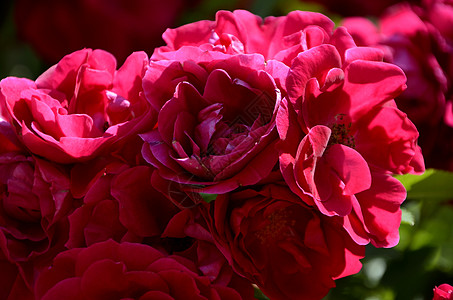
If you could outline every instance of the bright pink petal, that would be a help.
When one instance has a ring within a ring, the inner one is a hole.
[[[393,99],[401,93],[406,87],[406,77],[401,69],[395,65],[381,62],[357,60],[349,64],[345,71],[346,78],[343,90],[349,96],[350,102],[350,109],[349,114],[353,121],[358,119],[374,107],[381,105],[388,101]]]
[[[294,60],[289,73],[286,84],[289,97],[291,101],[295,106],[296,110],[300,110],[300,103],[297,103],[299,97],[304,96],[306,84],[310,78],[317,78],[319,82],[325,73],[331,69],[341,67],[341,59],[335,47],[327,44],[324,44],[310,49],[299,54]]]
[[[400,206],[406,198],[406,190],[398,180],[387,174],[372,173],[372,184],[370,189],[362,192],[357,195],[361,208],[364,220],[364,225],[369,234],[372,243],[377,247],[393,247],[399,242],[399,228],[401,220],[401,213]]]

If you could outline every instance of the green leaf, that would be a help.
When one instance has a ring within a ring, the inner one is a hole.
[[[201,196],[206,203],[209,203],[215,200],[217,196],[217,194],[200,193]]]
[[[415,222],[415,218],[413,213],[408,210],[404,208],[401,208],[402,212],[402,216],[401,223],[403,224],[407,224],[411,226],[414,226]]]
[[[405,187],[408,193],[408,198],[413,199],[418,199],[425,200],[423,199],[436,200],[444,200],[453,199],[453,173],[441,170],[433,169],[427,169],[423,175],[411,175],[413,174],[399,175],[395,176]]]

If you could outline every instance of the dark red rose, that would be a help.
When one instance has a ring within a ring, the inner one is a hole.
[[[148,63],[147,56],[144,52],[133,53],[119,70],[116,70],[116,60],[110,53],[100,50],[84,49],[65,56],[60,62],[49,69],[35,81],[22,78],[9,77],[0,81],[0,104],[2,117],[15,127],[17,135],[26,147],[33,153],[60,163],[69,163],[93,158],[104,153],[116,150],[113,144],[132,136],[141,131],[149,130],[155,124],[155,119],[147,101],[142,97],[141,79]],[[122,144],[116,144],[117,148]]]
[[[362,266],[359,260],[364,256],[364,247],[355,243],[336,218],[326,217],[316,210],[301,203],[299,198],[283,185],[269,185],[259,191],[247,190],[220,195],[216,199],[202,208],[211,233],[217,246],[237,273],[245,277],[254,283],[271,299],[321,299],[335,284],[334,280],[358,272]]]
[[[48,0],[39,2],[27,0],[14,1],[15,9],[15,18],[19,36],[31,44],[38,54],[49,63],[55,63],[68,53],[87,47],[104,49],[114,54],[120,62],[124,61],[128,55],[134,51],[147,51],[151,52],[153,48],[162,44],[161,34],[169,27],[175,27],[182,13],[199,1],[172,0],[164,2],[157,0],[133,0],[129,1],[119,0],[110,1],[98,0],[84,0],[80,1],[62,0]]]
[[[158,129],[140,135],[145,142],[142,153],[145,159],[158,169],[159,175],[165,179],[183,185],[188,189],[208,193],[224,193],[241,186],[251,185],[268,175],[277,161],[277,154],[274,148],[277,138],[275,127],[275,114],[281,98],[281,93],[272,75],[276,68],[271,68],[272,63],[266,63],[262,55],[228,55],[215,51],[205,51],[195,47],[184,47],[176,51],[165,53],[166,59],[151,62],[143,81],[143,85],[146,97],[158,112]],[[286,66],[279,64],[279,70],[287,70]]]
[[[137,299],[144,300],[167,299],[213,299],[238,300],[243,298],[232,288],[218,284],[212,284],[209,278],[200,274],[191,261],[176,255],[167,256],[152,247],[143,244],[129,243],[119,243],[110,240],[95,244],[87,248],[77,248],[60,253],[54,260],[53,266],[41,274],[35,287],[37,300],[81,299]]]
[[[16,266],[29,288],[34,281],[35,273],[49,264],[55,254],[63,249],[68,237],[68,227],[67,216],[74,204],[69,190],[70,186],[68,172],[60,166],[33,156],[29,156],[15,152],[0,154],[0,249],[4,254],[5,259]]]
[[[442,284],[439,286],[434,288],[434,293],[433,300],[449,300],[453,299],[453,286],[452,286],[448,284]]]

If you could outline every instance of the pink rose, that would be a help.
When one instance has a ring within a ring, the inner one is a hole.
[[[287,16],[275,17],[270,16],[263,19],[245,10],[236,10],[232,12],[226,11],[217,12],[215,21],[201,21],[181,26],[175,29],[167,29],[163,36],[167,45],[156,49],[151,59],[160,59],[167,51],[174,51],[185,46],[196,46],[206,50],[213,50],[231,54],[258,53],[264,56],[266,60],[277,60],[289,65],[294,57],[299,53],[317,45],[328,39],[334,29],[334,23],[328,18],[320,13],[296,11],[290,12]]]
[[[261,55],[238,55],[232,56],[214,51],[205,51],[195,47],[184,47],[176,51],[165,53],[166,59],[151,62],[143,81],[143,85],[146,97],[158,112],[158,128],[141,135],[145,143],[142,153],[144,158],[158,169],[158,174],[163,178],[181,185],[185,189],[208,193],[224,193],[241,186],[252,185],[268,175],[277,162],[277,152],[273,149],[278,137],[275,128],[275,114],[281,98],[281,93],[272,75],[276,68],[287,71],[287,67],[282,64],[266,63]]]
[[[9,77],[1,81],[0,104],[3,118],[15,127],[17,135],[26,147],[33,153],[60,163],[70,163],[89,159],[121,147],[119,142],[141,131],[149,130],[155,123],[152,111],[142,95],[141,80],[147,65],[147,55],[142,52],[132,54],[120,69],[116,71],[116,62],[114,57],[105,51],[84,49],[65,56],[60,62],[49,69],[34,82],[28,79]]]
[[[14,1],[14,13],[19,36],[33,46],[40,56],[49,63],[55,63],[68,53],[87,47],[92,48],[104,49],[112,53],[122,63],[132,51],[152,51],[153,48],[162,44],[161,34],[166,28],[175,26],[183,12],[198,2],[197,0],[172,0],[165,2],[153,0],[134,0],[125,2],[118,0],[109,1],[93,0],[74,1],[66,0],[53,0],[42,2],[38,2],[27,0]]]
[[[404,188],[398,181],[392,178],[389,174],[419,173],[424,171],[423,157],[417,144],[418,132],[405,114],[398,110],[393,100],[405,87],[405,74],[396,66],[381,62],[382,54],[378,49],[355,47],[351,37],[340,26],[333,35],[330,43],[318,46],[301,53],[294,59],[286,84],[290,102],[283,100],[277,115],[277,127],[282,141],[279,145],[280,153],[280,168],[284,178],[293,192],[299,195],[304,202],[319,209],[324,215],[345,217],[345,227],[357,243],[364,244],[370,241],[379,246],[394,246],[398,241],[398,229],[401,212],[399,208],[406,195]]]
[[[318,211],[301,203],[299,198],[283,185],[268,185],[259,190],[245,190],[217,196],[216,200],[199,208],[205,216],[207,224],[217,246],[237,273],[245,277],[254,283],[271,299],[321,299],[335,284],[335,279],[357,273],[361,267],[359,259],[364,256],[364,247],[356,244],[335,218],[325,216]]]
[[[434,293],[433,300],[449,300],[453,299],[453,286],[452,286],[448,284],[441,284],[440,286],[436,287],[433,289]]]
[[[208,277],[201,275],[190,260],[174,255],[167,256],[148,245],[132,243],[119,243],[110,240],[95,244],[87,248],[77,248],[60,253],[54,260],[52,267],[42,273],[39,277],[35,288],[37,299],[41,300],[62,299],[109,299],[113,298],[150,300],[155,299],[223,299],[230,300],[243,299],[240,294],[230,287],[217,284],[212,284]]]

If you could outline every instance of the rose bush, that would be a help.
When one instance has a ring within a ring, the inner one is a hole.
[[[248,190],[218,196],[216,200],[200,208],[205,217],[207,224],[217,246],[237,273],[247,278],[257,285],[271,299],[321,299],[335,284],[333,280],[358,272],[362,266],[359,260],[364,256],[364,247],[356,244],[335,218],[328,217],[300,202],[299,198],[284,185],[268,185],[258,191]]]
[[[170,57],[188,57],[187,52],[195,47],[211,56],[218,52],[240,57],[246,54],[260,54],[273,66],[272,73],[283,96],[276,118],[280,141],[278,145],[280,169],[287,184],[306,204],[316,207],[324,214],[330,216],[340,216],[344,227],[358,244],[366,244],[370,242],[379,247],[390,247],[396,245],[399,239],[398,230],[401,218],[400,206],[406,196],[405,188],[390,174],[421,173],[425,170],[420,148],[417,144],[418,132],[413,123],[396,106],[394,100],[406,87],[406,77],[400,68],[388,63],[383,63],[385,52],[376,48],[358,47],[343,26],[334,31],[332,21],[319,14],[296,11],[282,17],[269,17],[264,20],[248,12],[239,10],[232,12],[218,11],[215,21],[202,21],[167,30],[164,36],[167,46],[156,49],[152,57],[157,63]],[[156,154],[163,144],[169,144],[177,139],[167,138],[166,142],[154,146]],[[164,97],[154,91],[155,98],[168,99],[171,95]],[[191,79],[195,76],[185,73],[179,77]],[[177,132],[171,127],[168,136]],[[214,189],[207,189],[213,193],[219,193]],[[280,63],[290,67],[284,69]],[[156,110],[163,105],[157,103]],[[202,191],[207,191],[202,184]]]
[[[126,299],[215,299],[243,299],[235,290],[226,286],[211,283],[209,278],[200,274],[191,261],[175,255],[167,256],[153,248],[144,244],[128,243],[119,243],[109,240],[89,246],[88,248],[77,248],[60,253],[55,259],[52,267],[42,273],[37,281],[36,290],[37,299]]]
[[[167,58],[151,62],[143,80],[143,86],[146,97],[158,112],[158,128],[141,135],[145,143],[142,153],[144,158],[158,169],[159,175],[163,178],[182,185],[187,189],[208,193],[225,193],[238,187],[254,184],[269,174],[277,161],[277,155],[273,147],[278,139],[275,127],[275,114],[281,98],[280,90],[272,76],[276,69],[283,70],[288,68],[282,64],[266,63],[262,55],[229,55],[214,51],[206,51],[190,46],[164,54]]]
[[[15,127],[17,135],[26,147],[33,153],[59,163],[71,163],[90,159],[107,152],[111,152],[121,147],[119,141],[132,136],[141,130],[149,130],[156,123],[153,112],[142,95],[141,79],[147,67],[147,55],[142,52],[132,53],[120,69],[116,71],[116,60],[110,53],[100,50],[84,49],[65,56],[61,61],[42,74],[35,82],[29,79],[10,77],[3,79],[0,83],[0,104],[2,117]]]
[[[389,57],[389,47],[359,47],[345,27],[334,28],[334,23],[322,14],[296,11],[285,16],[262,19],[246,11],[218,11],[215,21],[202,21],[167,30],[164,36],[167,45],[155,50],[150,60],[144,52],[132,53],[118,70],[113,55],[102,50],[83,49],[68,55],[34,81],[10,76],[0,82],[0,265],[7,296],[14,297],[25,287],[23,296],[39,299],[97,299],[101,298],[154,299],[254,299],[252,283],[271,299],[322,299],[335,284],[335,280],[359,272],[366,244],[389,248],[397,244],[402,213],[400,207],[407,195],[404,187],[393,174],[421,174],[425,170],[416,127],[393,101],[406,89],[406,77],[401,68],[383,61]],[[379,40],[375,34],[361,37],[367,42]]]

